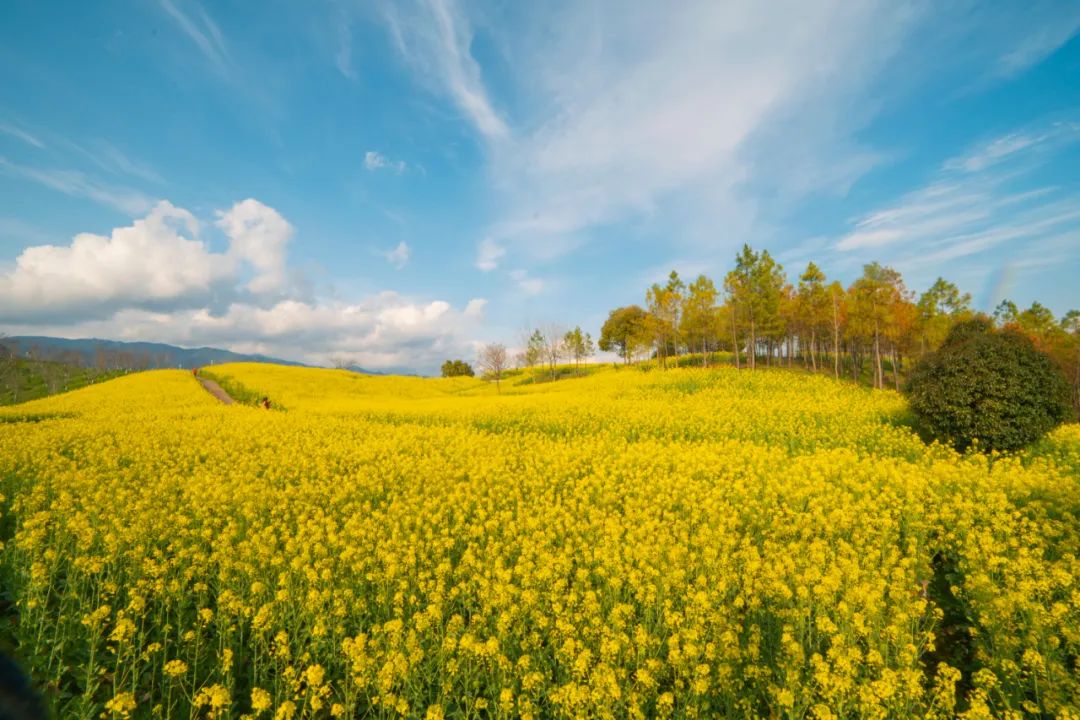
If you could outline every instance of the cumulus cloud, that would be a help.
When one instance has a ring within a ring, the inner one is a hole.
[[[217,226],[223,230],[230,240],[230,256],[234,261],[250,263],[256,274],[245,287],[253,293],[269,293],[282,290],[286,279],[286,247],[293,234],[293,228],[277,211],[253,199],[247,199],[234,205],[230,210],[218,213]]]
[[[198,222],[189,212],[162,201],[146,216],[127,227],[115,229],[109,237],[87,233],[76,235],[69,246],[46,245],[27,248],[16,258],[14,268],[0,275],[0,318],[8,321],[39,317],[108,315],[123,306],[148,307],[206,301],[215,283],[228,277],[233,272],[229,263],[209,252],[205,244],[197,239]]]
[[[0,272],[0,319],[107,317],[122,308],[159,308],[192,307],[243,292],[256,296],[285,290],[286,248],[293,229],[278,212],[250,198],[219,214],[217,224],[230,243],[226,253],[214,253],[200,237],[200,222],[188,211],[161,200],[148,214],[131,225],[114,229],[109,236],[80,232],[68,246],[46,245],[25,248],[8,271]]]
[[[462,311],[442,300],[417,300],[392,292],[380,292],[355,302],[283,300],[267,307],[236,301],[219,314],[202,307],[164,312],[137,308],[124,308],[109,319],[11,326],[12,334],[28,333],[75,337],[105,337],[115,339],[163,342],[187,346],[211,346],[328,366],[337,358],[348,358],[350,362],[371,369],[424,372],[433,373],[447,356],[469,356],[475,344],[471,337],[478,331],[483,300],[474,299]]]
[[[387,290],[352,301],[303,297],[288,285],[287,247],[295,230],[277,210],[250,198],[220,212],[208,229],[190,212],[162,200],[144,217],[107,235],[80,233],[67,245],[28,246],[9,268],[0,269],[0,320],[10,334],[43,334],[70,337],[102,337],[224,347],[241,352],[257,352],[320,365],[345,355],[360,365],[376,369],[433,371],[446,356],[469,354],[487,301],[476,297],[459,310],[445,300],[412,298]],[[228,241],[227,250],[215,253],[201,235],[216,227]]]

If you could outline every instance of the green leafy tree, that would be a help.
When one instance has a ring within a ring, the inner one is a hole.
[[[825,286],[826,275],[811,261],[800,277],[797,292],[797,315],[802,333],[808,336],[806,349],[808,353],[812,369],[817,371],[817,339],[819,334],[829,321],[832,308],[828,292]]]
[[[1017,305],[1010,300],[1006,299],[1000,302],[993,312],[993,317],[999,326],[1003,326],[1016,323],[1019,316],[1019,311]]]
[[[1056,321],[1051,311],[1039,302],[1034,302],[1029,308],[1019,313],[1016,318],[1016,323],[1022,331],[1030,337],[1045,341],[1058,331],[1060,331],[1060,327]]]
[[[568,357],[574,361],[577,368],[580,369],[581,361],[595,354],[595,347],[589,334],[582,332],[581,328],[578,326],[571,330],[566,332],[563,338],[563,346]]]
[[[649,310],[649,316],[646,323],[656,350],[656,355],[666,369],[668,354],[678,354],[678,330],[685,286],[674,269],[669,276],[666,285],[654,284],[647,290],[646,299]]]
[[[644,344],[647,331],[647,325],[648,313],[637,304],[613,309],[602,327],[599,342],[599,349],[605,352],[613,352],[623,359],[624,363],[628,363],[638,349]]]
[[[745,330],[747,343],[748,363],[751,369],[755,368],[761,340],[771,341],[782,328],[780,321],[780,300],[785,282],[782,267],[765,251],[759,254],[745,244],[736,258],[736,267],[725,277],[725,286],[734,315],[735,334]]]
[[[1068,418],[1070,411],[1068,383],[1060,369],[1049,356],[1039,351],[1029,339],[1015,330],[995,330],[987,320],[975,319],[955,326],[938,351],[929,354],[918,363],[905,387],[911,406],[922,428],[933,437],[964,451],[975,444],[982,451],[1006,451],[1017,450],[1031,443]]]
[[[937,349],[944,340],[952,326],[959,322],[972,317],[970,294],[960,292],[956,285],[939,277],[919,298],[916,304],[916,318],[918,341],[918,354],[921,356],[930,351]]]
[[[697,350],[702,353],[702,365],[707,367],[709,350],[715,341],[718,326],[717,319],[718,312],[717,303],[719,294],[713,281],[705,275],[699,275],[688,287],[683,304],[681,316],[681,334],[692,351]]]
[[[471,365],[462,360],[458,359],[456,360],[446,360],[441,367],[441,371],[442,377],[475,376],[475,373]]]
[[[849,323],[854,337],[863,339],[871,344],[874,362],[874,388],[884,387],[884,374],[882,361],[883,340],[896,341],[896,327],[898,323],[898,309],[906,298],[907,293],[900,274],[893,269],[874,262],[864,266],[863,275],[855,281],[849,291],[850,300]]]
[[[754,289],[758,296],[759,308],[757,316],[758,333],[765,341],[766,358],[767,364],[771,364],[775,349],[786,333],[782,312],[785,293],[786,279],[782,266],[774,260],[767,250],[762,250],[754,274]]]
[[[528,339],[524,353],[525,366],[532,367],[537,365],[544,361],[547,341],[543,333],[537,328]]]

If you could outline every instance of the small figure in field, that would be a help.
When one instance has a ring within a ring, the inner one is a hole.
[[[193,368],[192,371],[194,377],[197,377],[198,375],[198,368]]]
[[[262,407],[268,410],[271,409],[271,405],[269,400],[268,397],[264,397],[261,402]]]

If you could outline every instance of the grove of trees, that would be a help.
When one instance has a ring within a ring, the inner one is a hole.
[[[982,316],[972,308],[971,296],[941,277],[919,296],[907,288],[899,271],[875,262],[863,266],[861,275],[846,287],[830,278],[812,261],[793,279],[766,249],[759,252],[744,244],[721,284],[703,274],[687,282],[673,270],[665,281],[646,288],[643,303],[614,308],[603,324],[596,348],[616,354],[624,363],[651,357],[660,368],[693,363],[704,366],[727,359],[737,367],[788,366],[845,377],[880,388],[890,386],[898,389],[915,364],[942,345],[954,325]],[[1072,310],[1059,319],[1037,302],[1024,311],[1005,300],[988,320],[997,328],[1024,335],[1036,349],[1051,357],[1069,380],[1072,408],[1080,414],[1080,311]],[[544,365],[553,379],[560,359],[579,363],[594,353],[588,334],[565,333],[550,328],[534,330],[515,361],[519,367]]]

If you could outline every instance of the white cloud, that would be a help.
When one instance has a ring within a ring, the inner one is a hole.
[[[356,80],[356,74],[352,65],[352,31],[350,14],[341,6],[337,6],[333,24],[335,28],[337,45],[334,55],[334,63],[340,73],[349,80]]]
[[[488,301],[482,298],[475,298],[468,301],[464,313],[466,317],[475,318],[483,318],[483,313]]]
[[[186,8],[193,10],[194,19],[180,10],[171,0],[160,0],[160,5],[165,12],[194,43],[205,58],[222,74],[227,74],[231,61],[224,37],[217,25],[199,4],[193,0],[184,4]]]
[[[506,253],[506,249],[490,238],[486,238],[479,243],[476,264],[477,268],[485,272],[493,270],[497,267],[500,260]]]
[[[398,269],[404,268],[410,260],[411,253],[411,249],[405,241],[401,241],[396,247],[391,250],[381,253],[388,263]]]
[[[531,277],[527,271],[523,269],[515,269],[509,273],[510,277],[514,280],[520,290],[526,295],[535,295],[541,293],[545,289],[546,283],[540,278]]]
[[[406,162],[399,160],[393,162],[377,151],[370,150],[365,153],[364,160],[364,167],[369,171],[374,171],[382,169],[388,169],[393,171],[398,174],[402,173],[406,168]]]
[[[227,251],[215,253],[200,236],[203,228],[191,213],[164,201],[127,227],[115,228],[108,236],[82,233],[66,246],[44,245],[25,248],[10,268],[0,269],[0,320],[8,333],[158,341],[190,346],[209,345],[320,364],[345,355],[365,368],[432,371],[447,357],[469,355],[475,343],[470,339],[483,319],[484,299],[473,298],[461,310],[440,299],[413,299],[388,290],[352,301],[301,297],[287,282],[286,250],[294,229],[277,211],[251,198],[218,213],[214,226],[223,232],[229,243]]]
[[[972,77],[1002,56],[1017,67],[1035,62],[1074,32],[1076,11],[1052,2],[1038,12],[887,2],[780,2],[690,0],[676,3],[593,0],[486,6],[481,14],[465,1],[419,0],[403,11],[394,3],[385,13],[391,34],[421,83],[432,83],[468,117],[483,143],[498,209],[478,248],[476,267],[492,271],[510,254],[516,263],[542,262],[582,245],[597,227],[631,223],[702,252],[729,251],[742,241],[768,243],[809,198],[820,195],[844,196],[863,174],[904,150],[869,148],[857,139],[876,115],[905,100],[922,75]],[[857,240],[865,245],[890,243],[896,236],[884,230]],[[497,87],[505,112],[499,112],[488,90]],[[988,151],[1005,155],[1018,150],[1006,144]],[[970,158],[971,167],[997,159]],[[495,78],[513,83],[508,89],[491,81]]]
[[[427,2],[405,16],[389,11],[390,28],[405,55],[425,81],[437,80],[486,140],[492,178],[504,209],[478,250],[477,267],[490,271],[506,252],[521,252],[541,261],[579,246],[584,231],[607,224],[659,215],[677,205],[675,223],[698,222],[702,228],[743,227],[754,206],[743,198],[752,182],[768,185],[773,196],[842,192],[881,157],[854,144],[846,135],[869,117],[851,101],[898,46],[917,14],[892,3],[791,3],[782,9],[746,0],[724,3],[570,2],[532,6],[512,4],[503,17],[486,17],[480,27],[506,75],[515,78],[513,125],[494,111],[468,40],[475,33],[466,13],[450,0]],[[678,230],[675,237],[695,234]]]
[[[854,260],[883,259],[918,280],[940,271],[941,265],[962,258],[969,258],[1006,244],[1023,244],[1026,253],[1037,247],[1052,247],[1060,257],[1064,240],[1072,241],[1074,247],[1080,247],[1080,212],[1074,188],[1031,185],[1027,176],[1056,148],[1080,138],[1076,125],[1058,123],[1043,131],[1009,133],[978,145],[965,154],[946,161],[937,177],[924,187],[911,191],[892,203],[868,213],[855,221],[853,230],[836,241],[834,250]]]
[[[130,157],[113,145],[103,140],[94,141],[90,143],[90,149],[65,139],[61,143],[88,159],[101,169],[113,174],[130,176],[148,182],[161,184],[165,181],[155,170],[143,163]]]
[[[472,31],[469,23],[454,0],[417,0],[406,3],[386,3],[385,16],[398,50],[426,81],[434,81],[435,88],[447,94],[465,116],[483,136],[494,139],[506,136],[508,132],[506,124],[495,110],[482,80],[480,67],[471,54]]]
[[[0,133],[8,135],[39,149],[43,149],[46,147],[44,143],[34,135],[27,131],[13,125],[7,124],[0,124]]]
[[[45,245],[26,248],[16,259],[13,268],[0,274],[0,318],[106,317],[125,307],[165,309],[199,306],[243,291],[258,296],[282,293],[286,288],[286,246],[293,232],[289,223],[274,210],[250,198],[219,214],[216,224],[230,241],[227,253],[213,253],[199,236],[200,224],[191,213],[166,201],[159,202],[146,217],[134,221],[131,226],[114,229],[109,236],[81,233],[67,246]]]
[[[1045,129],[1039,131],[1013,132],[992,139],[976,146],[964,154],[947,160],[942,167],[946,170],[978,172],[1000,163],[1016,159],[1020,156],[1030,155],[1037,150],[1050,150],[1080,139],[1080,123],[1072,122],[1058,122]]]
[[[107,315],[124,306],[149,307],[164,304],[206,301],[215,283],[227,277],[233,269],[222,257],[211,254],[197,236],[199,225],[191,213],[162,201],[145,218],[135,221],[131,227],[118,228],[108,237],[86,233],[76,235],[69,246],[44,245],[26,248],[16,259],[14,268],[0,275],[0,318],[10,321],[40,317],[89,317]]]
[[[230,239],[230,256],[237,260],[249,263],[257,272],[247,285],[247,289],[254,293],[281,292],[286,281],[286,247],[293,234],[293,228],[277,211],[252,198],[237,203],[228,211],[218,213],[217,226],[221,228]]]
[[[1074,3],[1064,5],[1065,14],[1059,13],[1062,8],[1054,7],[1054,3],[1043,3],[1043,9],[1052,11],[1045,20],[1032,29],[1013,47],[998,59],[997,72],[1004,77],[1013,77],[1035,65],[1067,43],[1080,29],[1080,8]],[[1020,6],[1020,11],[1026,14],[1039,14],[1031,11],[1036,9],[1025,4]]]
[[[1044,231],[1074,219],[1069,203],[1058,203],[1056,188],[1048,187],[1012,190],[1012,184],[1027,173],[1043,156],[1043,151],[1080,140],[1080,125],[1073,123],[1055,123],[1047,129],[1035,132],[1012,132],[979,144],[966,153],[946,161],[939,176],[926,186],[908,193],[892,204],[866,214],[855,222],[855,228],[836,242],[835,249],[842,252],[877,249],[892,246],[924,250],[936,244],[950,242],[954,250],[924,254],[924,259],[944,260],[968,254],[963,248],[984,248],[1003,240]]]
[[[444,301],[417,301],[392,292],[382,292],[355,302],[283,300],[265,308],[243,302],[231,303],[222,313],[213,313],[205,308],[181,309],[166,311],[127,308],[104,320],[8,326],[12,334],[29,333],[68,337],[105,337],[113,339],[164,342],[190,347],[199,346],[223,347],[238,352],[252,352],[314,364],[330,364],[334,358],[345,357],[365,368],[433,372],[446,357],[470,355],[475,342],[470,338],[477,328],[478,314],[459,310]]]
[[[0,171],[35,182],[74,197],[83,197],[116,209],[128,215],[134,216],[147,212],[154,204],[153,199],[141,192],[130,188],[100,182],[81,172],[72,170],[42,169],[14,163],[0,156]]]

